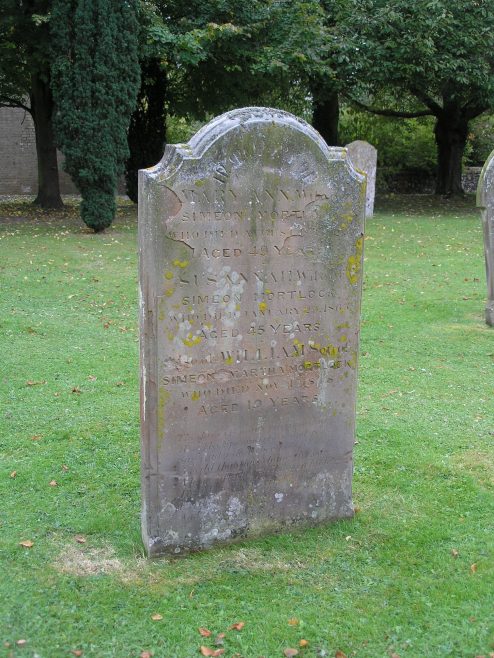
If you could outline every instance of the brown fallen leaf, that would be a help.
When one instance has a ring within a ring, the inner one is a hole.
[[[307,647],[309,644],[308,640],[302,639],[299,642],[299,646],[302,648]]]
[[[83,655],[83,651],[79,649],[75,650],[71,650],[71,652],[74,656],[79,657]]]
[[[299,624],[299,620],[296,618],[292,618],[288,620],[288,625],[295,626]]]
[[[158,613],[156,613],[152,615],[151,618],[153,621],[159,621],[163,619],[162,615]]]
[[[35,435],[31,436],[31,438],[32,441],[36,441],[42,438],[42,435]]]
[[[82,544],[86,543],[87,540],[86,539],[83,535],[75,535],[74,538],[76,542]]]
[[[472,573],[476,573],[477,571],[477,565],[478,564],[474,563],[470,566],[470,569]]]
[[[142,651],[140,655],[140,658],[152,658],[153,654],[152,652],[146,651]]]
[[[347,658],[346,654],[340,650],[337,650],[335,654],[335,658]]]
[[[10,473],[10,478],[15,478],[17,475],[17,470],[16,472],[15,470]]]
[[[58,484],[56,480],[53,480],[49,482],[49,486],[54,487],[58,486]]]
[[[68,472],[69,471],[69,467],[65,464],[62,464],[61,467],[64,472]]]
[[[213,658],[221,655],[225,652],[224,648],[213,650],[205,646],[201,646],[200,651],[203,656],[211,657]]]
[[[35,543],[30,540],[23,540],[18,544],[26,548],[31,548],[34,544]]]
[[[80,388],[76,386],[75,385],[72,389],[72,393],[80,394],[82,392]]]
[[[199,627],[198,630],[201,636],[205,637],[209,637],[212,635],[212,631],[208,630],[208,629],[203,627]]]
[[[116,383],[116,386],[124,386],[124,382],[122,381],[120,381]]]
[[[18,646],[22,646],[26,645],[27,641],[27,640],[24,639],[20,639],[16,641],[16,643]]]
[[[88,380],[92,381],[96,381],[97,377],[93,375],[89,375],[88,378]]]
[[[455,558],[457,558],[459,555],[459,551],[456,549],[452,549],[451,551],[451,555]]]
[[[26,386],[33,386],[42,385],[46,384],[46,380],[42,380],[36,381],[30,380],[26,382]]]
[[[298,655],[298,650],[294,648],[285,648],[283,652],[284,656],[287,658],[291,658]]]
[[[240,631],[244,628],[245,624],[245,622],[241,622],[238,622],[231,625],[228,630],[235,630]]]

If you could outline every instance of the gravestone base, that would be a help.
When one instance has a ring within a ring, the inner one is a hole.
[[[186,144],[168,146],[160,164],[140,172],[139,212],[142,488],[143,494],[142,528],[148,555],[176,554],[302,525],[309,525],[352,516],[352,458],[355,435],[355,413],[365,205],[365,176],[354,169],[345,149],[329,148],[311,126],[284,111],[248,107],[215,118]]]
[[[493,302],[487,305],[485,309],[485,318],[486,324],[490,326],[494,326],[494,300]]]
[[[302,490],[291,489],[286,493],[270,490],[250,495],[240,494],[246,498],[251,498],[252,502],[243,503],[239,497],[223,492],[184,506],[179,510],[165,509],[162,513],[162,527],[166,530],[158,536],[149,535],[145,513],[143,513],[142,535],[148,557],[158,557],[166,554],[177,555],[210,548],[214,545],[220,545],[306,527],[313,527],[320,524],[354,517],[354,509],[351,498],[352,465],[348,464],[338,473],[332,473],[325,483],[327,495],[321,492],[322,476]],[[176,530],[177,526],[182,529],[178,537]],[[182,525],[184,514],[188,521]]]

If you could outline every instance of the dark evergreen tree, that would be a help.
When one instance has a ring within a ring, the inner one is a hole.
[[[84,222],[96,232],[103,230],[112,223],[116,209],[115,194],[118,177],[123,171],[128,154],[127,132],[139,85],[137,0],[54,0],[51,21],[53,51],[52,72],[52,86],[56,109],[54,119],[57,141],[65,157],[65,167],[82,194],[81,215]]]
[[[141,85],[138,96],[136,107],[132,115],[128,135],[128,142],[130,154],[125,166],[126,190],[131,200],[137,203],[137,174],[139,169],[154,165],[162,158],[166,137],[166,115],[165,106],[167,87],[167,81],[166,74],[159,60],[154,58],[143,62],[141,69]]]

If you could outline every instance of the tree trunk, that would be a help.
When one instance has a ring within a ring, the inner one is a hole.
[[[45,209],[55,209],[63,207],[63,203],[60,194],[57,156],[52,121],[53,101],[49,83],[39,75],[33,74],[31,84],[31,92],[30,96],[31,108],[34,123],[38,170],[38,193],[34,203]]]
[[[125,165],[126,190],[130,199],[137,204],[138,190],[138,170],[157,164],[163,156],[166,139],[166,112],[165,103],[167,95],[167,76],[159,60],[153,59],[143,62],[141,69],[141,87],[137,98],[136,107],[131,117],[128,134],[129,157]]]
[[[338,145],[339,102],[338,93],[334,92],[322,95],[313,91],[313,108],[312,125],[321,135],[328,145],[334,146]]]
[[[466,144],[468,132],[468,120],[458,112],[451,112],[445,111],[436,118],[435,135],[438,156],[437,161],[438,166],[436,188],[436,195],[463,195],[463,190],[461,177],[462,171],[462,160]]]

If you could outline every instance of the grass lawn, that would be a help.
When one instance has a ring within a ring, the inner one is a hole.
[[[49,216],[21,203],[0,204],[0,322],[2,365],[0,375],[0,653],[2,657],[57,658],[65,656],[136,658],[147,652],[157,658],[198,657],[201,644],[214,648],[215,634],[226,631],[224,657],[282,658],[285,648],[295,647],[303,658],[343,656],[365,658],[486,657],[494,655],[494,330],[484,325],[485,280],[480,219],[471,197],[459,204],[416,197],[384,199],[367,225],[354,494],[359,511],[354,520],[230,546],[176,560],[146,561],[140,539],[138,376],[135,209],[123,205],[113,227],[99,236],[86,231],[73,208]],[[213,631],[208,639],[198,634],[199,626]],[[246,624],[242,630],[226,630],[240,620]]]

